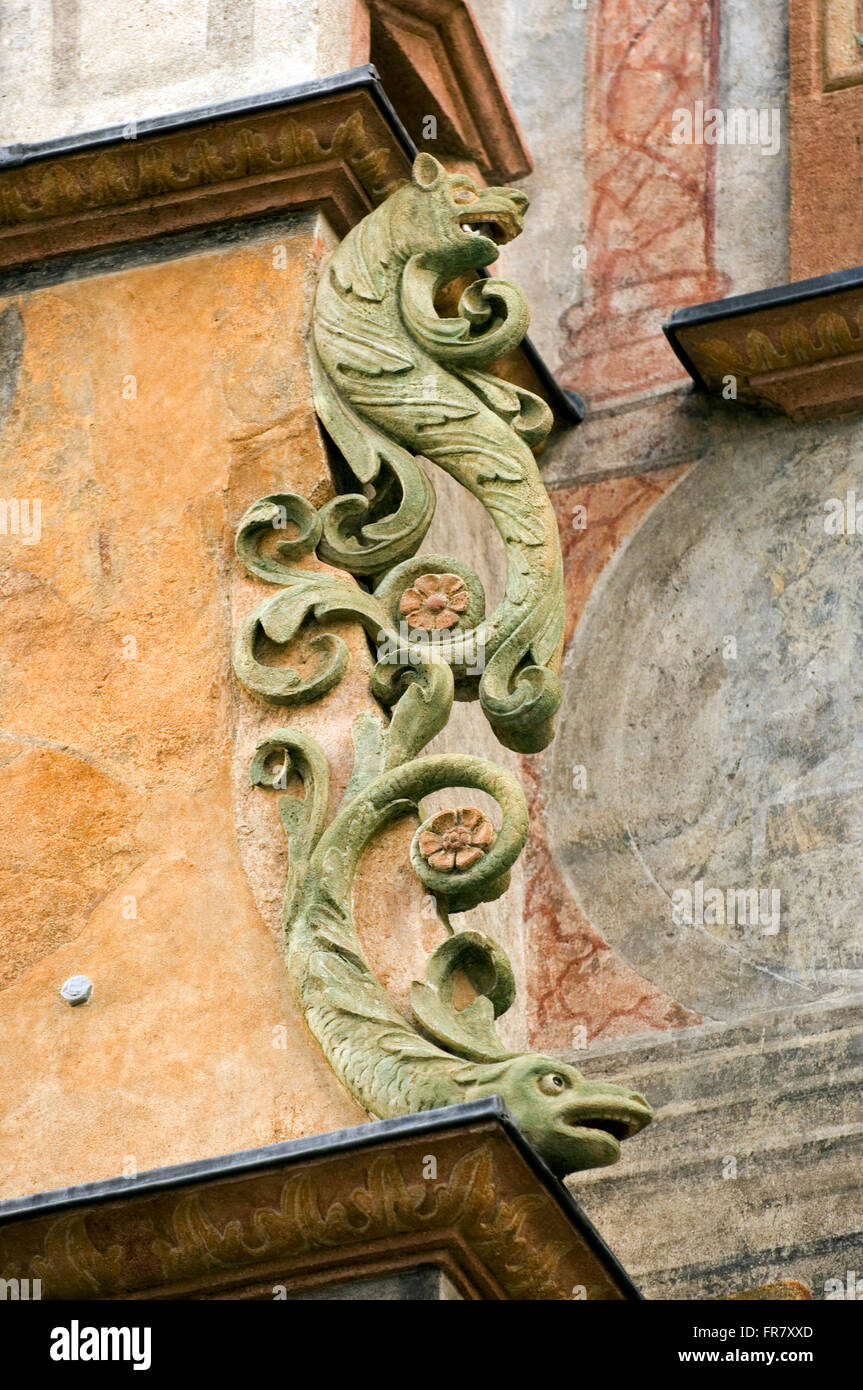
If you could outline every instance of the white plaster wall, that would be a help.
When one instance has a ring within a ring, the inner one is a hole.
[[[356,0],[0,0],[0,144],[39,141],[260,93],[345,70],[352,65],[351,29]]]

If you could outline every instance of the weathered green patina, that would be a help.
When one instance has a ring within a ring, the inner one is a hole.
[[[472,807],[436,815],[417,829],[410,860],[449,929],[449,914],[500,897],[529,831],[525,799],[513,776],[486,760],[464,755],[421,756],[423,748],[447,724],[454,696],[478,699],[500,742],[522,752],[537,751],[548,743],[560,695],[557,677],[563,622],[562,571],[556,523],[529,446],[542,441],[551,417],[540,399],[480,370],[521,342],[529,314],[521,291],[497,279],[474,281],[463,293],[456,317],[440,318],[435,297],[448,281],[494,261],[498,245],[519,233],[528,199],[515,189],[478,189],[468,177],[450,175],[429,155],[418,156],[412,178],[350,233],[332,257],[316,295],[312,347],[316,408],[335,444],[366,492],[343,494],[318,511],[293,494],[268,497],[250,507],[239,527],[236,550],[249,572],[280,589],[245,618],[235,639],[234,669],[246,688],[279,706],[306,703],[335,686],[347,666],[347,648],[338,636],[321,632],[311,641],[321,655],[311,676],[261,662],[256,650],[261,633],[277,644],[289,644],[306,622],[350,618],[362,624],[379,652],[370,687],[391,717],[360,716],[354,723],[355,765],[339,811],[327,829],[327,760],[314,741],[289,729],[277,730],[258,747],[250,772],[255,785],[284,786],[289,772],[303,779],[305,799],[279,798],[290,858],[284,913],[286,960],[308,1023],[337,1075],[368,1111],[382,1118],[500,1093],[530,1140],[558,1175],[615,1161],[621,1140],[649,1123],[651,1112],[643,1098],[617,1085],[589,1082],[575,1069],[543,1054],[512,1054],[501,1043],[493,1024],[515,998],[512,970],[501,946],[473,931],[451,935],[433,954],[412,995],[412,1023],[397,1010],[365,960],[350,912],[352,883],[361,854],[388,821],[415,809],[430,793],[454,786],[475,788],[495,799],[502,817],[499,829]],[[415,554],[431,521],[435,496],[420,458],[442,466],[485,505],[507,548],[507,584],[498,609],[486,618],[483,588],[471,569],[450,557]],[[376,584],[373,592],[342,578],[290,565],[314,548],[322,558]],[[465,1008],[455,1006],[453,983],[467,980],[476,996]],[[269,549],[260,542],[290,522],[298,534]],[[405,643],[406,629],[428,640]]]
[[[385,629],[398,622],[401,595],[424,571],[459,572],[447,556],[411,560],[433,517],[435,494],[420,459],[433,461],[479,498],[507,547],[507,578],[504,596],[494,613],[485,618],[481,586],[474,576],[468,587],[479,601],[467,622],[434,644],[439,655],[453,667],[463,696],[477,683],[481,705],[501,742],[521,752],[536,752],[548,743],[560,697],[558,676],[563,630],[562,567],[556,521],[530,448],[547,435],[552,415],[540,397],[480,370],[522,342],[528,323],[528,306],[519,288],[495,278],[474,281],[463,293],[456,317],[440,318],[434,297],[447,282],[495,261],[499,245],[520,233],[528,198],[518,190],[479,189],[465,176],[448,176],[438,161],[425,153],[415,161],[413,182],[395,193],[348,234],[333,256],[316,294],[311,352],[317,412],[361,486],[377,485],[373,500],[360,491],[340,495],[312,518],[307,502],[289,499],[303,523],[292,553],[305,544],[333,564],[360,576],[385,577],[376,592],[389,614],[376,611],[372,623]],[[284,630],[284,610],[297,611],[296,595],[284,605],[278,598],[262,605],[241,636],[245,680],[249,678],[255,625]],[[328,646],[306,696],[311,698],[337,681],[344,661]],[[254,572],[272,582],[282,582],[276,566],[266,561]],[[273,676],[257,675],[267,689],[248,683],[274,699]],[[476,650],[482,653],[482,675],[471,675]],[[284,702],[295,703],[300,691],[294,684]],[[303,615],[319,602],[310,590]]]

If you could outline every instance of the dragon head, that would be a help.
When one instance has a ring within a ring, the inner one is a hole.
[[[393,238],[405,256],[425,254],[429,263],[441,262],[457,274],[489,265],[498,258],[500,246],[514,239],[523,230],[523,217],[529,205],[529,198],[519,190],[500,187],[479,188],[469,176],[459,173],[450,175],[436,158],[424,151],[414,161],[411,181],[392,195],[387,204]]]
[[[530,1053],[478,1070],[478,1079],[470,1089],[470,1099],[500,1094],[522,1130],[558,1178],[575,1171],[612,1164],[620,1157],[620,1143],[643,1129],[652,1120],[652,1110],[641,1096],[613,1083],[588,1081],[577,1069],[546,1056]]]

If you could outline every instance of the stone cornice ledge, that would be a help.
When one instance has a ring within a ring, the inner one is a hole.
[[[672,348],[699,388],[720,396],[781,411],[797,423],[863,410],[863,265],[771,289],[676,310],[664,330]]]
[[[332,77],[265,94],[38,144],[0,147],[0,268],[34,263],[74,252],[150,239],[161,234],[279,211],[320,207],[341,237],[408,175],[413,148],[372,67],[363,67]]]
[[[42,1279],[42,1299],[273,1299],[273,1285],[283,1285],[288,1293],[429,1264],[444,1270],[462,1296],[470,1300],[566,1301],[580,1285],[590,1300],[640,1300],[640,1294],[586,1217],[523,1138],[500,1098],[491,1098],[212,1159],[0,1203],[0,1278]]]
[[[371,64],[278,91],[38,144],[0,147],[0,270],[44,264],[59,257],[139,243],[170,234],[293,211],[321,210],[340,239],[409,176],[416,149]],[[561,388],[528,339],[502,365],[502,373],[544,397],[561,426],[579,423],[585,411],[579,397]]]

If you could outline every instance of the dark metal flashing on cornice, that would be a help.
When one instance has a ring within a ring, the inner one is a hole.
[[[755,313],[762,310],[794,305],[852,289],[863,289],[863,266],[857,266],[776,287],[675,309],[663,327],[663,332],[676,355],[693,379],[697,389],[706,390],[708,386],[678,339],[679,329],[707,327],[717,322]]]
[[[851,288],[863,287],[863,266],[856,266],[779,286],[676,309],[665,327],[666,331],[684,326],[695,326],[752,312],[757,310],[801,302]]]
[[[409,1136],[413,1137],[451,1127],[454,1122],[467,1124],[493,1119],[499,1120],[504,1128],[513,1127],[531,1158],[547,1173],[544,1163],[525,1143],[502,1100],[495,1098],[407,1115],[266,1146],[146,1171],[131,1179],[113,1178],[0,1202],[0,1225],[23,1216],[112,1200],[126,1195],[174,1188],[229,1174],[247,1173],[279,1163],[287,1166],[311,1158],[337,1154]]]
[[[662,329],[670,345],[698,389],[718,394],[731,376],[737,393],[731,399],[777,408],[797,421],[851,412],[863,407],[863,376],[858,359],[863,345],[863,266],[856,266],[781,286],[676,309]]]
[[[205,106],[135,121],[133,136],[129,137],[130,122],[41,142],[0,146],[0,169],[15,168],[32,163],[95,150],[134,138],[172,134],[202,126],[236,115],[250,116],[276,108],[296,105],[325,96],[342,95],[358,90],[368,91],[408,156],[412,159],[417,152],[382,85],[378,72],[373,65],[365,65],[331,76],[312,80],[269,92],[217,102]]]
[[[116,1178],[0,1201],[0,1225],[184,1187],[280,1167],[287,1168],[308,1161],[462,1128],[466,1129],[491,1122],[497,1124],[524,1159],[538,1181],[620,1287],[626,1298],[641,1301],[642,1294],[563,1184],[558,1181],[525,1138],[501,1098],[496,1097],[464,1103],[203,1160],[151,1170],[128,1179]]]
[[[147,118],[135,122],[130,134],[130,123],[41,142],[0,146],[0,172],[23,168],[44,162],[82,155],[152,137],[175,135],[237,116],[252,116],[282,108],[288,108],[326,97],[344,96],[357,91],[364,91],[374,103],[406,158],[412,162],[417,153],[417,148],[404,126],[373,65],[368,64],[335,75],[298,84],[271,92],[214,103],[182,112]],[[522,351],[548,400],[558,422],[568,426],[580,423],[585,413],[584,403],[576,393],[561,387],[531,340],[524,339]]]

